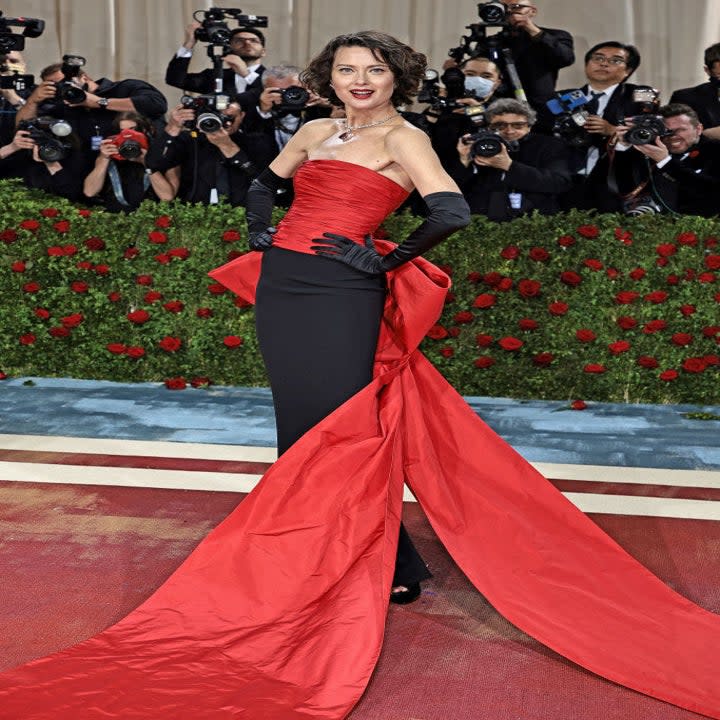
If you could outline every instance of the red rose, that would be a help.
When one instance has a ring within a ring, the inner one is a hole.
[[[533,358],[533,364],[543,367],[550,365],[554,359],[554,355],[548,352],[545,352],[536,354]]]
[[[127,353],[127,348],[124,344],[120,343],[110,343],[106,345],[106,349],[111,353],[117,355],[121,355]]]
[[[688,316],[694,314],[696,311],[696,306],[688,304],[684,304],[680,306],[680,311],[683,316]]]
[[[33,333],[27,333],[20,336],[19,341],[21,345],[30,345],[35,343],[37,338]]]
[[[642,330],[644,334],[651,334],[663,330],[667,328],[667,321],[660,319],[655,319],[647,322],[644,326]]]
[[[65,255],[64,247],[58,246],[49,246],[46,251],[48,256],[53,257],[61,257]]]
[[[679,276],[675,274],[671,274],[667,276],[666,281],[669,285],[675,285],[679,284],[680,280]]]
[[[666,370],[660,373],[659,378],[663,381],[669,382],[674,380],[678,378],[679,374],[676,370],[669,369],[671,370]]]
[[[165,253],[154,256],[154,258],[158,263],[163,264],[169,264],[171,260],[171,258],[169,254]]]
[[[183,260],[188,258],[190,254],[189,248],[183,247],[176,247],[178,248],[173,248],[169,250],[167,254],[171,257],[181,259]]]
[[[73,292],[80,293],[84,293],[88,292],[89,288],[88,284],[82,281],[73,281],[70,286]]]
[[[606,274],[609,279],[613,280],[620,276],[620,272],[616,269],[614,268],[609,268],[606,270]]]
[[[234,335],[229,335],[224,337],[223,342],[224,345],[229,348],[235,348],[241,346],[244,342],[244,338]]]
[[[11,264],[11,271],[18,273],[24,273],[26,269],[26,264],[22,261],[16,261]]]
[[[184,377],[179,376],[177,377],[169,378],[164,381],[165,387],[170,390],[181,390],[186,389],[187,383]]]
[[[252,306],[252,303],[238,296],[236,296],[233,301],[234,306],[239,308],[243,308]]]
[[[140,252],[138,248],[133,246],[128,248],[124,251],[124,258],[129,260],[133,259],[138,256]]]
[[[541,290],[541,283],[532,279],[522,279],[517,283],[517,288],[520,295],[526,298],[535,297],[539,295]]]
[[[708,248],[716,247],[720,241],[719,241],[717,237],[709,236],[704,241],[704,245],[707,249]]]
[[[595,374],[601,374],[607,371],[603,364],[587,364],[583,369],[584,373]]]
[[[696,275],[695,270],[691,268],[687,268],[685,272],[684,276],[686,280],[690,281],[694,279],[695,279]]]
[[[599,230],[597,226],[593,225],[583,225],[577,228],[577,233],[586,238],[596,238],[599,234]]]
[[[107,276],[110,272],[110,267],[105,264],[97,264],[94,269],[95,273],[100,276]]]
[[[632,233],[629,231],[619,227],[614,229],[614,234],[617,239],[627,245],[632,244]]]
[[[690,333],[674,333],[671,338],[672,343],[679,346],[686,346],[692,343],[693,337]]]
[[[90,210],[86,209],[78,209],[78,215],[84,218],[90,217],[91,213],[92,214]]]
[[[178,351],[182,347],[182,342],[180,338],[170,336],[166,336],[159,341],[158,346],[163,350],[170,353]]]
[[[227,254],[227,260],[228,262],[232,261],[232,260],[247,254],[237,250],[230,250]]]
[[[521,330],[527,331],[531,331],[535,330],[539,327],[539,323],[533,319],[529,318],[523,318],[518,321],[518,325]]]
[[[43,308],[36,308],[34,311],[35,316],[39,318],[40,319],[45,320],[49,318],[50,317],[50,313],[47,309]]]
[[[503,277],[500,273],[496,272],[489,272],[483,276],[483,282],[487,285],[491,287],[495,287],[502,281]]]
[[[91,262],[87,261],[80,261],[76,263],[76,268],[82,270],[88,270],[92,269],[93,266]]]
[[[15,230],[8,228],[0,232],[0,240],[7,244],[11,244],[17,240],[17,234]]]
[[[454,349],[449,346],[445,346],[439,350],[440,353],[443,357],[448,358],[452,357],[454,354]]]
[[[720,270],[720,255],[714,254],[706,256],[705,261],[705,266],[710,270]]]
[[[448,331],[442,326],[436,324],[430,328],[427,334],[427,337],[434,340],[445,339],[448,335]]]
[[[446,294],[444,301],[445,304],[449,304],[455,301],[456,300],[456,296],[453,292],[449,291]]]
[[[657,258],[655,262],[656,266],[661,267],[665,267],[668,263],[669,262],[668,258],[660,257],[658,258]]]
[[[569,306],[565,303],[557,301],[552,303],[548,306],[549,313],[556,316],[565,315],[569,309]]]
[[[513,288],[513,280],[509,277],[504,277],[497,283],[496,290],[502,292],[506,292]]]
[[[163,307],[166,311],[174,313],[180,313],[184,308],[184,303],[178,300],[174,300],[168,302],[163,305]]]
[[[8,378],[8,375],[4,372],[0,371],[0,380],[4,380]]]
[[[595,340],[597,336],[592,330],[588,329],[578,329],[576,332],[576,337],[578,341],[583,342],[590,342]]]
[[[467,274],[467,281],[473,284],[479,283],[482,278],[482,274],[476,271],[473,271]]]
[[[58,232],[62,234],[69,232],[70,228],[70,222],[66,220],[62,220],[53,224],[53,228]]]
[[[713,283],[716,281],[716,277],[714,273],[710,272],[704,272],[698,275],[697,280],[701,283]]]
[[[472,322],[474,318],[472,312],[468,311],[461,311],[454,316],[453,321],[456,324],[463,324]]]
[[[144,303],[151,304],[160,300],[163,296],[161,292],[155,291],[149,291],[143,296]]]
[[[116,291],[111,291],[113,292],[108,293],[107,297],[110,302],[116,302],[120,301],[122,298],[122,294]]]
[[[222,240],[226,242],[235,242],[240,240],[241,236],[239,232],[235,230],[226,230],[222,236]]]
[[[213,283],[208,285],[208,289],[211,294],[215,295],[219,295],[223,294],[228,291],[224,286],[218,283]]]
[[[196,310],[196,316],[200,318],[208,318],[213,316],[213,312],[211,308],[205,307],[201,307]]]
[[[628,341],[620,340],[609,344],[608,348],[612,354],[617,355],[621,354],[628,351],[632,345]]]
[[[520,254],[520,250],[517,246],[513,245],[509,245],[504,248],[500,253],[501,257],[508,260],[513,260],[517,258]]]
[[[495,360],[490,356],[479,356],[474,362],[474,366],[481,369],[485,369],[490,367],[495,364]]]
[[[682,245],[697,245],[697,235],[693,232],[683,232],[678,235],[677,238],[678,243]]]
[[[699,373],[704,372],[707,367],[707,361],[702,357],[692,357],[684,360],[682,364],[682,369],[689,373]]]
[[[477,296],[473,303],[473,307],[478,308],[486,308],[490,307],[494,305],[496,301],[496,296],[492,294],[485,293]]]
[[[155,221],[155,226],[159,228],[167,228],[172,224],[171,218],[167,215],[160,215]]]
[[[80,313],[76,313],[65,317],[61,318],[61,324],[67,328],[71,328],[79,326],[84,320],[84,315]]]
[[[671,243],[659,244],[661,245],[656,246],[656,251],[659,256],[667,258],[673,256],[677,251],[677,246]]]
[[[550,254],[545,248],[541,247],[534,247],[530,249],[528,254],[529,258],[535,261],[541,262],[545,262],[550,258]]]
[[[646,276],[646,272],[643,268],[639,267],[634,269],[628,273],[629,277],[634,280],[640,280]]]
[[[603,269],[604,265],[600,260],[592,258],[587,258],[589,259],[584,260],[583,264],[587,267],[594,271],[598,271]]]
[[[616,294],[615,299],[616,303],[621,304],[631,304],[639,297],[639,293],[631,291],[621,291]]]
[[[716,366],[720,365],[720,356],[713,354],[710,354],[703,356],[703,359],[708,366]]]
[[[630,316],[621,316],[616,321],[619,327],[624,330],[629,330],[633,328],[637,325],[637,320]]]
[[[476,344],[481,347],[486,347],[492,344],[493,340],[492,336],[485,334],[476,334]]]
[[[26,283],[22,287],[23,291],[30,294],[33,294],[39,291],[42,287],[35,281]]]
[[[136,283],[139,285],[148,286],[153,283],[153,276],[145,274],[141,274],[136,277]]]
[[[151,243],[156,244],[163,244],[167,242],[167,236],[164,232],[158,231],[150,231],[148,234],[148,238]]]
[[[60,211],[55,208],[45,208],[40,210],[40,213],[43,217],[50,218],[56,217]]]
[[[703,328],[702,332],[705,337],[712,338],[716,336],[720,335],[720,326],[716,325],[714,326],[707,326]]]
[[[659,365],[658,361],[653,357],[649,356],[640,356],[637,360],[637,365],[644,368],[649,369],[656,369]]]
[[[40,222],[36,220],[32,219],[27,219],[22,221],[19,225],[20,228],[28,230],[33,232],[37,230],[40,226]]]
[[[564,247],[570,247],[576,243],[575,237],[569,235],[565,235],[558,238],[557,242],[559,246]]]
[[[498,342],[499,346],[504,350],[511,352],[517,351],[524,345],[523,341],[511,336],[501,338]]]
[[[448,335],[451,337],[458,337],[461,333],[461,328],[457,327],[450,327],[448,331]]]
[[[131,346],[127,348],[126,353],[130,358],[135,359],[139,359],[145,355],[145,351],[143,347],[139,346]]]
[[[213,382],[207,377],[196,377],[190,380],[191,387],[198,388],[205,386],[209,386]]]
[[[564,283],[572,287],[579,285],[582,281],[581,276],[577,273],[573,271],[565,271],[560,274],[560,280]]]
[[[106,247],[105,243],[101,238],[93,236],[87,239],[84,244],[85,244],[86,248],[92,251],[96,251],[104,249]]]
[[[714,296],[714,300],[718,303],[720,303],[720,293],[715,293]]]
[[[54,337],[66,337],[70,335],[70,330],[63,326],[53,327],[48,330],[49,334]]]
[[[654,291],[649,293],[644,296],[644,300],[651,303],[656,304],[660,304],[666,301],[668,297],[668,293],[664,291]]]
[[[581,411],[581,410],[585,410],[587,408],[587,404],[582,400],[574,400],[571,404],[571,409]]]
[[[146,322],[150,319],[150,314],[145,310],[140,309],[128,313],[126,316],[129,321],[135,324],[142,324]]]

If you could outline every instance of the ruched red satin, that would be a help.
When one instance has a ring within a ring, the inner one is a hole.
[[[416,348],[439,315],[449,283],[447,276],[421,258],[388,275],[389,290],[373,381],[305,435],[282,456],[240,506],[203,541],[179,569],[148,601],[118,624],[82,644],[0,675],[0,719],[27,720],[164,719],[339,720],[347,715],[368,682],[380,650],[395,556],[403,480],[410,485],[443,543],[480,592],[509,620],[564,656],[613,681],[720,720],[720,683],[716,667],[720,619],[672,591],[617,545],[478,418]],[[249,301],[253,299],[262,256],[252,252],[213,272],[212,276]],[[361,174],[370,194],[376,182],[365,169]],[[324,181],[322,165],[313,165],[318,184]],[[325,214],[335,209],[328,197]]]

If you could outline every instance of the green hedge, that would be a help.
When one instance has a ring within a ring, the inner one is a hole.
[[[698,218],[594,216],[576,212],[552,217],[527,217],[499,226],[476,216],[471,225],[429,255],[453,276],[453,288],[444,313],[423,344],[423,351],[463,395],[638,402],[719,403],[720,299],[720,222]],[[252,309],[237,306],[236,298],[215,285],[205,274],[246,248],[242,209],[148,203],[126,217],[80,208],[60,199],[26,191],[13,181],[0,182],[0,370],[6,376],[65,376],[126,381],[166,381],[170,387],[207,384],[262,385],[267,381],[257,351]],[[390,238],[401,238],[420,221],[408,214],[391,217],[384,226]]]

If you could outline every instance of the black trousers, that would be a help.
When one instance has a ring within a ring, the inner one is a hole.
[[[256,297],[256,325],[259,344],[271,386],[276,418],[279,454],[283,453],[302,435],[370,382],[386,293],[384,277],[371,277],[335,260],[271,247],[264,253]],[[401,524],[394,585],[406,585],[430,577],[430,573]]]

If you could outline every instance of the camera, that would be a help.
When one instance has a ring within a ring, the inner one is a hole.
[[[115,135],[108,138],[118,147],[118,153],[111,155],[112,159],[121,161],[134,159],[141,156],[143,150],[147,150],[149,146],[148,138],[145,134],[139,131],[127,128],[122,130]]]
[[[546,106],[555,117],[553,128],[553,134],[565,140],[570,146],[578,148],[587,147],[591,141],[590,135],[584,128],[589,114],[585,106],[589,101],[582,90],[574,89],[563,93],[559,93],[553,98],[546,102]]]
[[[444,112],[451,112],[459,107],[464,109],[468,107],[456,101],[461,98],[477,98],[476,93],[472,91],[467,91],[465,87],[465,75],[461,69],[454,67],[448,67],[440,77],[435,69],[428,69],[417,97],[417,101],[421,103],[429,103],[431,112],[438,115]],[[440,80],[445,88],[445,93],[441,94]],[[479,106],[476,112],[480,113],[485,110]]]
[[[57,83],[56,90],[56,98],[72,105],[78,104],[84,101],[87,96],[86,92],[76,84],[72,80],[78,77],[82,68],[86,62],[84,57],[77,55],[71,55],[67,54],[62,56],[62,63],[61,70],[64,80]]]
[[[499,135],[492,131],[488,130],[482,130],[469,136],[463,140],[464,144],[471,145],[470,152],[470,158],[481,157],[492,157],[499,154],[504,146],[510,152],[517,150],[517,142],[509,142]]]
[[[18,122],[17,130],[24,130],[29,132],[31,138],[37,146],[40,159],[45,162],[55,162],[65,159],[72,149],[72,145],[63,139],[71,134],[72,128],[66,121],[44,116],[40,116],[32,120]]]
[[[16,69],[11,68],[7,63],[7,59],[4,55],[0,60],[0,89],[10,89],[20,93],[30,90],[34,83],[34,76],[30,74],[22,74]]]
[[[478,4],[478,14],[483,24],[490,26],[505,26],[507,23],[507,6],[502,2],[492,1],[494,2],[484,2]]]
[[[670,136],[674,132],[667,130],[662,116],[652,115],[639,115],[628,118],[633,124],[631,128],[626,131],[623,139],[625,143],[632,145],[639,145],[654,144],[657,138]]]
[[[204,133],[213,133],[221,129],[231,119],[223,113],[229,103],[229,96],[222,94],[203,94],[205,95],[191,96],[185,95],[181,97],[181,103],[185,108],[192,109],[197,113],[194,121],[185,121],[185,127],[192,129],[196,128]]]
[[[232,31],[225,20],[230,17],[237,22],[239,27],[268,27],[268,16],[245,15],[240,9],[226,8],[211,8],[205,11],[199,10],[194,12],[193,17],[196,21],[201,22],[202,27],[196,29],[194,35],[196,40],[214,45],[228,45]],[[203,13],[202,22],[198,17],[198,13]]]
[[[279,90],[281,101],[273,106],[273,111],[296,111],[302,109],[309,100],[310,96],[307,90],[299,86],[291,86]]]
[[[44,19],[19,17],[16,18],[3,16],[2,10],[0,12],[0,54],[4,54],[12,51],[22,51],[25,46],[25,37],[34,38],[38,37],[43,33],[45,25]],[[24,28],[22,34],[13,33],[10,28],[12,27],[20,27]]]

